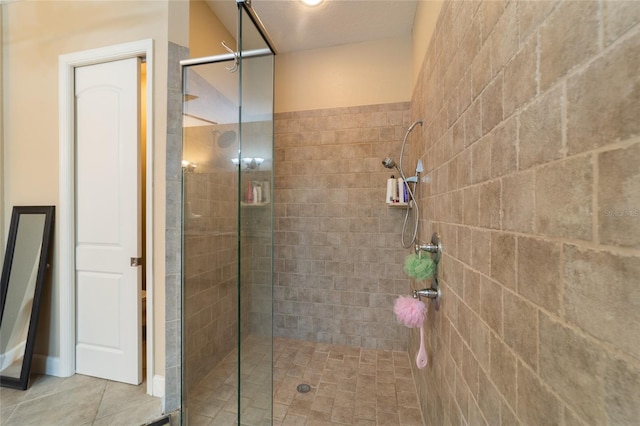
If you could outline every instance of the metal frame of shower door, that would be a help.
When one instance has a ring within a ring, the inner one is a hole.
[[[248,14],[253,23],[269,47],[271,51],[274,55],[277,55],[277,50],[273,41],[262,22],[254,10],[251,4],[253,0],[236,0],[237,4],[242,5],[242,6]]]
[[[225,53],[227,54],[222,54],[204,57],[189,59],[181,60],[180,63],[181,67],[188,67],[197,65],[201,65],[231,61],[235,59],[237,55],[230,53]],[[268,48],[261,49],[257,49],[238,53],[243,58],[247,58],[267,56],[275,54]]]
[[[180,63],[181,67],[223,62],[233,60],[240,58],[248,58],[272,55],[277,55],[277,50],[273,42],[261,21],[251,6],[251,0],[236,0],[237,3],[242,6],[249,16],[255,26],[269,47],[267,48],[257,49],[246,51],[242,51],[197,58],[181,60]]]

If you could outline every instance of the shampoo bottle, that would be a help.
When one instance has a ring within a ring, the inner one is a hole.
[[[405,194],[404,183],[403,179],[398,177],[397,181],[398,191],[398,202],[401,203],[405,203],[407,202]]]
[[[265,180],[262,185],[263,198],[265,203],[270,203],[271,199],[270,184],[268,180]]]
[[[245,201],[247,203],[253,203],[253,188],[252,183],[249,179],[248,184],[248,186],[246,194]]]
[[[393,203],[394,199],[394,189],[396,186],[396,181],[393,175],[387,180],[386,200],[386,203],[390,204]]]
[[[262,192],[260,187],[260,183],[256,182],[253,182],[253,202],[256,204],[260,204],[262,201]]]

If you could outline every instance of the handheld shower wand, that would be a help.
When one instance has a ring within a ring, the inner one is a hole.
[[[402,230],[401,241],[403,247],[406,248],[412,247],[416,242],[418,231],[419,217],[420,219],[419,209],[416,197],[419,179],[419,175],[422,171],[422,163],[419,159],[416,169],[416,176],[413,176],[407,179],[403,171],[402,164],[403,155],[408,136],[417,125],[423,125],[423,120],[418,120],[410,125],[404,137],[400,155],[399,166],[390,156],[381,161],[384,167],[390,169],[397,169],[406,185],[410,198],[413,202],[415,210],[414,211],[414,228],[412,237],[409,243],[405,243],[405,231],[407,226],[410,207],[410,203],[407,203],[407,206]],[[412,192],[409,182],[414,182],[414,188]]]

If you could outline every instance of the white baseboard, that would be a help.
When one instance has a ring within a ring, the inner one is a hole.
[[[62,374],[61,362],[59,357],[47,356],[46,355],[34,354],[32,364],[31,372],[36,373],[60,377],[67,377],[67,375]],[[153,396],[163,398],[165,394],[165,376],[155,375],[152,380],[153,390]]]
[[[60,377],[68,377],[62,374],[60,358],[56,357],[37,354],[34,354],[32,364],[31,372],[36,373]],[[153,390],[153,396],[156,397],[163,398],[165,394],[165,376],[155,375],[152,380]]]
[[[68,375],[62,374],[61,361],[59,357],[49,356],[38,354],[34,354],[33,356],[31,372],[43,374],[60,377],[68,377]]]
[[[153,396],[163,398],[165,394],[165,378],[164,376],[154,375],[152,381],[153,379]]]

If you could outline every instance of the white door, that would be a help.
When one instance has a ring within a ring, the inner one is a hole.
[[[140,61],[136,58],[75,68],[76,130],[76,254],[76,373],[138,385],[142,381],[141,332],[141,267],[132,265],[132,260],[141,257],[140,218],[140,99],[139,95]]]

